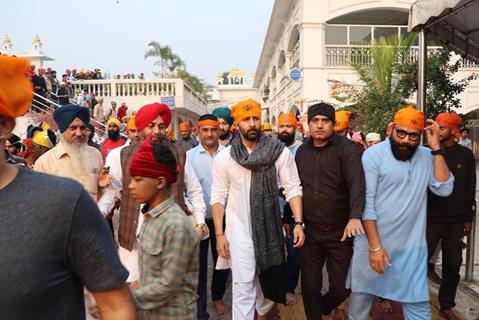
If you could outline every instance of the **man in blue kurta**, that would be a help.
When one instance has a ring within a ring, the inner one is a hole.
[[[394,126],[390,139],[367,149],[362,159],[366,180],[366,203],[363,218],[366,235],[356,236],[350,272],[350,282],[352,293],[350,297],[350,319],[367,320],[375,296],[401,302],[405,319],[423,320],[431,318],[427,280],[427,268],[426,219],[427,189],[439,196],[447,196],[452,193],[454,179],[448,168],[440,145],[438,124],[428,119],[428,126],[424,129],[424,114],[409,106],[398,111],[394,118]],[[422,132],[425,131],[429,148],[419,146]]]

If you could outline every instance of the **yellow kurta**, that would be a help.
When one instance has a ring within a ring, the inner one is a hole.
[[[95,200],[98,192],[98,176],[102,169],[103,163],[101,153],[96,149],[86,145],[83,158],[80,162],[79,159],[72,160],[65,147],[65,143],[62,139],[57,145],[39,158],[34,165],[34,170],[40,172],[58,176],[70,178],[80,183],[92,196]]]

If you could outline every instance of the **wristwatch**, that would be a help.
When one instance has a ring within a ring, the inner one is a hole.
[[[304,229],[305,227],[305,225],[303,221],[301,221],[293,223],[296,225],[294,226],[299,225]]]
[[[444,157],[445,153],[445,149],[442,147],[436,150],[431,150],[431,154],[435,156],[436,155],[443,155]]]

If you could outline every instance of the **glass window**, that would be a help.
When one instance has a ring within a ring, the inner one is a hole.
[[[325,44],[328,45],[347,45],[347,27],[345,26],[332,26],[326,25],[325,32]]]
[[[409,34],[408,30],[407,32],[407,27],[401,27],[400,29],[401,33],[401,37],[404,38],[408,36]],[[413,46],[418,46],[418,35],[412,45]]]
[[[380,37],[385,37],[398,36],[398,28],[396,27],[374,27],[374,36],[377,40]]]
[[[359,45],[367,43],[369,43],[371,39],[371,27],[355,26],[351,26],[350,29],[350,45]]]

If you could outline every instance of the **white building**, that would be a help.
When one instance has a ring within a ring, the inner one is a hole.
[[[42,44],[41,40],[38,35],[35,35],[32,41],[32,49],[27,51],[13,51],[13,44],[9,37],[6,34],[2,41],[2,46],[0,50],[2,54],[14,55],[18,57],[29,59],[33,65],[35,65],[37,71],[40,68],[44,67],[43,64],[44,61],[52,61],[55,60],[45,55],[42,50]]]
[[[364,55],[355,56],[353,48],[360,48],[363,43],[380,36],[403,35],[407,33],[408,13],[413,0],[276,0],[260,57],[253,86],[258,89],[263,105],[268,109],[269,119],[274,125],[282,112],[292,112],[298,114],[306,112],[308,106],[318,101],[326,101],[340,106],[348,104],[347,93],[338,89],[337,82],[348,83],[354,86],[361,85],[354,71],[348,64],[349,59],[361,59]],[[470,84],[461,98],[464,103],[461,113],[468,113],[479,108],[479,81],[475,80]],[[457,77],[463,78],[478,70],[474,64],[464,63]],[[299,68],[302,77],[297,81],[292,81],[289,77],[290,69]]]
[[[208,105],[208,109],[210,112],[215,108],[221,106],[231,106],[237,102],[251,98],[259,101],[258,89],[252,87],[252,82],[254,79],[254,73],[251,80],[247,78],[245,72],[239,68],[234,68],[227,72],[217,74],[215,80],[215,84],[210,92],[210,101]]]

